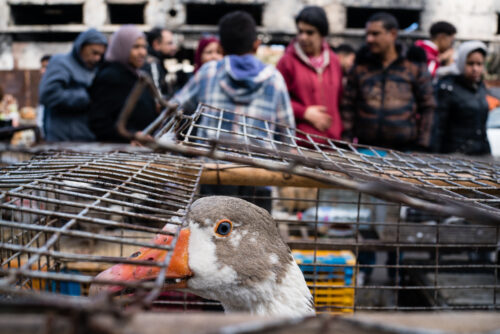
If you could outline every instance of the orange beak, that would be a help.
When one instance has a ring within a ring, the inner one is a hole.
[[[161,267],[151,266],[143,266],[128,264],[118,264],[111,267],[97,275],[95,279],[122,282],[142,281],[156,279],[160,271]],[[165,277],[171,279],[186,279],[193,275],[188,265],[188,248],[190,232],[189,229],[182,229],[179,234]],[[157,249],[143,247],[132,255],[131,259],[137,261],[153,261],[158,263],[162,263],[167,255],[168,251]],[[119,285],[109,286],[93,284],[90,289],[89,295],[94,295],[99,293],[104,290],[112,293],[120,291],[125,288]],[[170,245],[174,237],[165,235],[157,235],[154,241],[155,245]],[[186,280],[184,280],[179,283],[167,286],[170,289],[178,289],[187,287]]]

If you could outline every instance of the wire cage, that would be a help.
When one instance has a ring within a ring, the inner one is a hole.
[[[120,262],[139,246],[165,248],[169,247],[151,244],[151,239],[159,234],[170,235],[174,233],[161,229],[167,223],[180,225],[194,194],[200,175],[202,165],[197,161],[157,154],[105,153],[66,153],[58,152],[43,154],[23,163],[3,168],[0,183],[2,190],[0,230],[2,268],[2,287],[13,294],[17,290],[44,293],[54,292],[74,296],[86,296],[93,277],[111,263]]]
[[[87,301],[89,284],[119,284],[136,291],[111,300],[121,305],[147,305],[156,309],[199,310],[220,310],[220,304],[183,293],[163,293],[164,276],[170,260],[168,255],[162,262],[138,261],[129,256],[139,247],[173,250],[186,214],[195,198],[220,193],[240,197],[265,208],[271,212],[303,273],[313,296],[317,313],[349,313],[360,310],[499,310],[499,278],[500,169],[498,163],[462,157],[407,153],[341,142],[306,134],[279,124],[200,104],[194,114],[186,115],[180,110],[166,112],[145,131],[155,138],[142,140],[152,151],[135,153],[119,151],[83,153],[69,150],[42,153],[25,162],[4,167],[0,171],[0,258],[0,295],[10,299],[20,295],[61,300],[67,295]],[[99,281],[94,275],[116,263],[150,266],[159,272],[155,281],[118,282]],[[170,246],[157,245],[154,240],[160,236],[173,238]]]
[[[266,120],[256,119],[233,112],[201,104],[192,116],[178,115],[176,122],[165,122],[157,131],[157,144],[174,150],[168,142],[174,132],[183,145],[176,151],[260,168],[261,172],[237,165],[216,163],[210,182],[219,185],[228,184],[251,187],[246,189],[223,188],[223,192],[231,191],[270,210],[280,225],[283,237],[291,247],[312,291],[318,312],[351,312],[355,310],[403,310],[498,309],[499,286],[498,257],[500,211],[499,186],[500,169],[495,161],[475,160],[465,157],[409,153],[336,141],[312,135]],[[307,177],[309,181],[292,179],[291,174]],[[282,172],[281,176],[274,174],[270,171]]]

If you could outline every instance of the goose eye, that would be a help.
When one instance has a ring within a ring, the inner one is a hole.
[[[215,233],[220,236],[224,236],[223,237],[227,236],[231,233],[232,229],[232,222],[226,219],[225,219],[218,222],[215,228]]]

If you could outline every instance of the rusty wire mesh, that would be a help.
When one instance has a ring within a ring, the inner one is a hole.
[[[170,119],[158,128],[156,146],[186,154],[195,155],[305,176],[322,182],[323,186],[344,189],[302,188],[277,188],[271,193],[255,187],[251,196],[248,192],[240,196],[258,203],[267,202],[282,229],[284,237],[294,251],[314,295],[318,311],[349,312],[353,310],[390,310],[499,309],[499,274],[500,172],[499,165],[493,161],[477,160],[466,157],[408,153],[336,141],[307,134],[267,120],[256,119],[233,112],[201,104],[194,115],[187,116],[177,113],[176,120]],[[181,146],[172,143],[173,133],[181,142]],[[237,166],[218,166],[219,171]]]
[[[313,294],[317,311],[331,313],[347,313],[355,311],[428,310],[499,310],[499,301],[498,226],[451,216],[439,215],[411,208],[400,203],[386,201],[361,193],[344,189],[316,187],[274,187],[266,193],[262,188],[252,187],[250,191],[237,195],[258,205],[268,202],[281,233],[299,263]]]
[[[472,159],[468,157],[424,154],[411,154],[387,149],[336,141],[309,134],[266,120],[257,119],[229,111],[201,104],[193,116],[178,115],[174,118],[170,118],[156,131],[157,145],[186,154],[207,156],[213,158],[242,163],[270,169],[300,174],[347,188],[388,197],[384,192],[391,190],[401,193],[396,199],[418,205],[417,201],[413,202],[401,195],[410,195],[414,200],[421,199],[428,202],[426,209],[446,211],[452,205],[454,213],[468,214],[457,210],[464,205],[475,215],[483,213],[489,221],[500,222],[500,198],[498,197],[500,184],[500,173],[499,164],[493,161]],[[181,140],[183,147],[176,147],[167,139],[177,135]],[[433,207],[432,203],[441,204],[441,208]],[[372,182],[382,190],[373,189]]]
[[[499,309],[499,265],[498,260],[500,209],[498,195],[500,174],[497,163],[460,157],[405,153],[319,138],[264,120],[256,119],[201,104],[193,115],[185,115],[180,111],[166,112],[145,132],[154,134],[154,140],[143,138],[143,142],[158,151],[173,152],[193,157],[206,157],[204,173],[209,171],[207,163],[215,161],[217,177],[212,188],[226,190],[222,184],[233,186],[259,184],[257,175],[242,174],[240,181],[223,182],[224,172],[250,166],[269,172],[278,171],[288,180],[289,173],[316,181],[293,188],[266,182],[231,194],[254,202],[269,209],[278,223],[283,236],[291,247],[313,293],[317,310],[321,312],[351,312],[355,310],[392,310]],[[194,198],[208,193],[197,194],[196,189],[202,175],[203,161],[161,153],[50,153],[1,170],[0,185],[2,277],[0,287],[4,293],[27,291],[64,292],[72,282],[78,283],[83,296],[94,274],[114,263],[126,263],[132,246],[153,246],[150,241],[166,222],[179,224]],[[155,298],[153,305],[200,309],[217,308],[218,303],[183,295]],[[162,279],[153,282],[121,282],[126,285],[154,291],[139,301],[157,297]],[[165,263],[148,263],[163,268],[169,264]]]
[[[161,230],[166,223],[181,225],[183,217],[194,196],[201,170],[201,163],[192,160],[156,154],[104,153],[55,153],[40,154],[27,162],[1,168],[0,177],[0,204],[1,212],[0,227],[1,275],[0,286],[5,294],[25,291],[54,292],[85,296],[95,274],[112,264],[128,262],[123,257],[131,254],[132,250],[140,246],[169,249],[170,247],[151,244],[156,234],[176,234]],[[131,286],[151,289],[155,286],[150,282],[132,282]],[[166,263],[145,263],[164,268]]]

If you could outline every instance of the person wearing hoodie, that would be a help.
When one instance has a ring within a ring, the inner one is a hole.
[[[87,90],[91,84],[107,45],[107,40],[105,36],[95,29],[92,28],[79,34],[74,43],[72,50],[67,54],[59,54],[52,56],[40,83],[39,90],[39,104],[44,106],[44,133],[46,141],[94,141],[95,137],[88,127],[88,114],[90,103],[90,97]]]
[[[341,139],[342,125],[339,109],[339,104],[342,92],[342,69],[338,57],[330,48],[325,40],[329,30],[329,25],[325,11],[319,6],[308,6],[301,10],[295,20],[298,32],[297,36],[288,46],[284,55],[277,64],[278,69],[284,77],[288,88],[297,125],[297,129],[309,134],[317,135],[333,139]],[[323,139],[313,136],[312,137],[316,142],[325,143]],[[298,131],[297,136],[305,138],[304,134]]]
[[[172,100],[182,106],[186,105],[190,106],[202,103],[231,111],[238,115],[244,115],[279,123],[294,128],[295,124],[289,96],[283,77],[273,66],[265,65],[254,56],[260,42],[257,38],[256,25],[254,19],[247,13],[240,11],[235,11],[225,15],[219,22],[219,33],[221,46],[225,55],[222,60],[208,62],[203,65],[183,88],[176,94]],[[246,121],[252,123],[247,129],[259,137],[263,132],[257,129],[265,127],[265,123],[258,120],[246,118]],[[217,127],[218,119],[203,117],[200,124],[212,127]],[[208,130],[200,128],[198,135],[208,138],[215,134]],[[281,130],[276,127],[269,130]],[[225,122],[222,126],[230,126]],[[276,137],[280,138],[278,133]]]
[[[486,124],[489,108],[487,100],[487,91],[483,79],[485,58],[487,53],[486,45],[479,41],[469,41],[461,44],[458,50],[458,56],[455,65],[455,73],[444,78],[437,84],[437,92],[439,124],[440,152],[445,153],[459,153],[469,155],[486,155],[491,153],[486,131]]]
[[[406,50],[403,45],[397,42],[398,30],[398,23],[395,17],[388,13],[380,12],[371,16],[366,24],[366,45],[358,51],[353,69],[349,73],[341,108],[344,130],[342,135],[345,140],[404,151],[435,151],[436,140],[435,135],[435,102],[430,74],[427,69],[425,53],[420,47],[412,46]]]
[[[121,136],[117,129],[116,124],[122,109],[139,76],[140,69],[144,64],[147,53],[146,49],[147,45],[145,35],[133,25],[124,25],[112,35],[110,45],[105,56],[105,61],[99,70],[90,88],[91,106],[89,117],[89,124],[98,141],[115,142],[126,142],[129,140]],[[144,89],[136,104],[128,121],[125,128],[134,133],[141,131],[157,117],[156,103],[152,94],[149,89]]]

